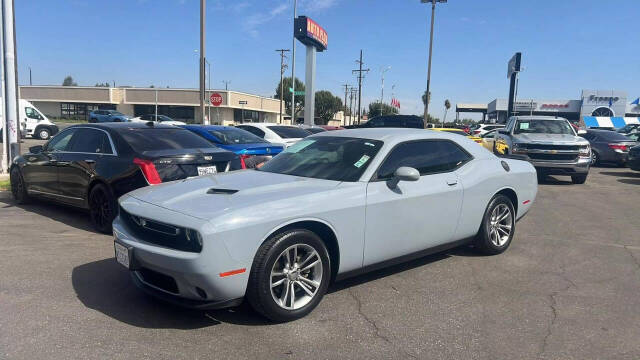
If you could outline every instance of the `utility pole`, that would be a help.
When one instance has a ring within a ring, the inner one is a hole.
[[[2,68],[3,72],[2,77],[2,121],[4,121],[3,132],[3,160],[2,167],[3,171],[8,172],[9,166],[13,158],[20,154],[20,130],[18,114],[18,99],[17,60],[15,38],[15,23],[14,0],[2,0],[2,7],[1,46]]]
[[[29,83],[31,87],[32,84],[32,71],[30,65],[29,67]]]
[[[358,108],[358,124],[360,124],[361,118],[361,96],[362,82],[363,76],[364,78],[363,72],[367,72],[371,70],[369,69],[362,69],[363,64],[363,52],[361,48],[360,55],[360,59],[355,61],[359,64],[359,69],[355,70],[351,70],[353,74],[357,73],[358,79],[358,104],[357,102]]]
[[[349,86],[350,85],[346,84],[341,85],[344,86],[345,94],[343,106],[343,121],[345,124],[346,126],[347,105],[347,95],[349,90]]]
[[[295,26],[295,20],[297,16],[297,0],[294,0],[293,13],[293,21],[292,44],[292,58],[291,62],[292,74],[291,79],[292,77],[292,84],[291,105],[292,109],[291,110],[291,124],[294,125],[296,124],[296,119],[295,114],[296,114],[295,91],[295,60],[296,62],[295,53],[296,49]]]
[[[284,64],[284,59],[286,58],[285,53],[291,51],[288,49],[277,49],[276,52],[280,52],[281,59],[280,72],[280,114],[279,123],[283,123],[283,105],[284,91],[283,76],[287,66],[288,65]]]
[[[225,85],[225,90],[228,90],[228,84],[229,84],[232,82],[227,80],[222,80],[222,81]]]
[[[384,93],[384,76],[385,72],[391,69],[391,66],[387,66],[385,69],[385,67],[381,68],[381,91],[380,110],[380,114],[382,117],[383,113]]]
[[[426,93],[426,98],[424,112],[424,124],[425,128],[427,127],[428,111],[429,104],[430,100],[430,80],[432,57],[433,33],[436,2],[444,3],[448,0],[421,0],[422,3],[431,3],[432,5],[431,19],[430,34],[429,53],[428,58],[427,86]]]
[[[208,69],[208,84],[207,88],[209,91],[208,90],[208,95],[206,97],[208,113],[207,119],[207,123],[211,125],[211,106],[210,102],[211,90],[211,63],[207,61]]]
[[[353,117],[354,112],[353,110],[353,106],[354,98],[357,92],[357,90],[355,87],[351,87],[350,90],[350,102],[349,113],[350,111],[349,125],[353,125],[354,124]]]
[[[205,63],[205,24],[206,4],[206,0],[200,0],[200,67],[199,71],[200,105],[201,118],[202,124],[208,125],[207,119],[205,117],[205,74],[206,70]]]

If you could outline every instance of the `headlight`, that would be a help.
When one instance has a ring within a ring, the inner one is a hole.
[[[512,153],[516,154],[519,153],[526,153],[526,147],[522,144],[517,143],[513,143],[512,146]]]
[[[588,145],[586,146],[581,146],[579,149],[579,156],[582,157],[590,157],[590,146]]]
[[[187,241],[197,244],[197,247],[202,248],[202,238],[199,232],[195,230],[186,228],[186,237]]]

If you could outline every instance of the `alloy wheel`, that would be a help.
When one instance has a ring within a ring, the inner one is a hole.
[[[95,224],[100,228],[103,228],[110,221],[112,212],[113,210],[111,204],[106,195],[102,190],[98,190],[93,193],[90,200],[91,204],[90,208],[92,219],[94,219]]]
[[[280,307],[287,310],[296,310],[301,308],[308,304],[316,295],[320,287],[322,280],[323,269],[322,260],[317,252],[313,247],[306,244],[296,244],[287,248],[279,255],[272,268],[270,276],[270,282],[271,294],[276,304]]]
[[[513,225],[513,216],[509,207],[505,204],[501,203],[492,210],[489,222],[489,237],[492,243],[496,246],[503,246],[509,239]]]

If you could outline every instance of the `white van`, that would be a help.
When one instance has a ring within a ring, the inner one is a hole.
[[[19,117],[21,137],[32,136],[30,137],[46,140],[58,132],[58,127],[43,114],[32,104],[28,100],[19,99]],[[0,135],[4,124],[4,119],[0,116]]]

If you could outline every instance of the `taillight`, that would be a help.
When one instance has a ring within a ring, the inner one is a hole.
[[[481,132],[481,130],[474,130],[473,133],[475,135],[482,133]]]
[[[482,143],[482,140],[480,139],[475,139],[474,141],[477,143]]]
[[[608,144],[609,148],[616,150],[627,151],[627,145],[615,144]]]
[[[245,162],[245,159],[247,159],[251,157],[251,155],[241,154],[243,155],[240,155],[241,168],[243,169],[247,169],[247,166]]]
[[[134,164],[138,165],[147,181],[150,185],[154,185],[162,183],[162,181],[152,161],[138,158],[133,159]]]

